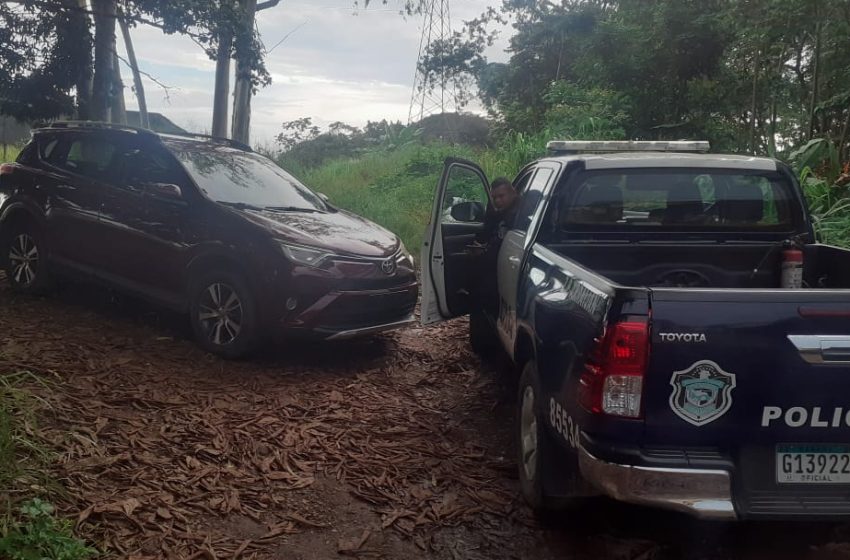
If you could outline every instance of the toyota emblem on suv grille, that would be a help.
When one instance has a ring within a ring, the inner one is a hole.
[[[384,260],[381,264],[381,271],[388,275],[392,275],[396,270],[396,263],[394,259],[390,258],[391,259]]]

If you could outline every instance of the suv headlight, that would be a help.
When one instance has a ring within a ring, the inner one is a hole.
[[[279,242],[279,244],[286,257],[291,261],[297,264],[314,267],[320,267],[326,259],[332,256],[332,253],[325,250],[303,246],[290,244]]]
[[[402,241],[400,241],[400,252],[403,259],[409,263],[412,268],[414,264],[413,257],[406,247]]]

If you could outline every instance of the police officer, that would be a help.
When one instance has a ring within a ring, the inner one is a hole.
[[[519,196],[511,181],[503,176],[494,180],[491,185],[490,194],[493,211],[489,212],[485,218],[483,230],[477,236],[471,249],[481,255],[478,278],[474,290],[477,294],[480,305],[494,315],[498,310],[497,258],[503,238],[513,225],[519,203]]]

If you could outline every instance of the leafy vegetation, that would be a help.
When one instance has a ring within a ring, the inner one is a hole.
[[[0,163],[7,162],[11,162],[15,160],[20,150],[17,146],[11,145],[0,145]]]
[[[536,132],[563,125],[563,132],[578,136],[578,127],[595,119],[601,136],[641,139],[708,138],[716,150],[784,155],[811,139],[821,137],[833,140],[843,160],[847,160],[850,108],[846,78],[850,71],[850,2],[814,0],[761,0],[754,2],[710,0],[700,2],[624,0],[595,0],[551,2],[504,0],[501,6],[472,21],[454,39],[430,51],[423,65],[430,71],[451,75],[465,74],[474,78],[480,96],[504,131]],[[484,56],[488,36],[510,21],[513,26],[508,63],[489,63]]]
[[[622,0],[502,1],[445,42],[432,44],[420,65],[426,72],[449,77],[454,87],[479,97],[489,112],[491,133],[484,146],[458,145],[450,149],[442,138],[414,138],[418,125],[393,128],[393,134],[410,137],[411,148],[390,153],[383,140],[343,153],[351,143],[321,144],[315,138],[288,146],[279,161],[325,190],[339,205],[353,209],[402,234],[407,243],[414,245],[427,217],[442,155],[466,156],[482,164],[489,176],[512,175],[526,163],[544,154],[546,142],[553,139],[708,139],[714,151],[768,155],[793,162],[802,180],[821,237],[827,242],[850,246],[850,206],[842,163],[850,160],[850,93],[845,76],[850,75],[850,2],[814,0],[705,1],[701,2]],[[509,23],[513,26],[507,63],[490,63],[485,55],[493,33]],[[322,151],[327,159],[302,157],[309,150]],[[433,142],[427,147],[411,147],[421,139]]]
[[[821,241],[828,244],[850,247],[850,164],[841,165],[838,158],[838,150],[833,143],[825,139],[816,139],[809,142],[791,154],[793,165],[798,173],[814,220],[817,233]]]
[[[484,149],[438,142],[424,144],[415,140],[416,135],[409,133],[412,139],[399,145],[386,144],[364,153],[356,158],[340,158],[312,168],[301,168],[299,175],[307,185],[327,195],[334,204],[364,216],[396,233],[414,254],[419,248],[422,234],[430,216],[434,190],[447,156],[470,159],[480,164],[490,179],[500,176],[513,177],[523,165],[544,154],[547,139],[543,134],[532,136],[519,133],[506,137],[497,147]]]
[[[36,411],[41,402],[22,386],[26,384],[44,385],[46,381],[28,372],[0,375],[0,488],[5,489],[0,501],[0,558],[12,560],[48,559],[53,560],[82,560],[92,557],[95,551],[73,536],[70,523],[55,516],[53,506],[42,498],[60,492],[60,486],[46,473],[53,454],[36,438]],[[37,496],[22,501],[33,494]]]
[[[14,523],[4,536],[0,537],[0,557],[12,560],[84,560],[92,557],[97,553],[94,549],[86,546],[84,542],[73,536],[71,524],[68,520],[58,519],[54,516],[54,509],[51,504],[35,497],[19,507],[21,521]]]

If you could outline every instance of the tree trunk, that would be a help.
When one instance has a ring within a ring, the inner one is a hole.
[[[133,73],[134,87],[139,109],[139,120],[141,128],[150,129],[150,124],[147,109],[145,93],[133,45],[129,27],[121,12],[119,12],[119,21],[132,73]]]
[[[812,140],[815,130],[815,113],[818,97],[820,65],[822,34],[822,29],[820,19],[818,19],[816,25],[816,30],[814,54],[812,88],[809,112],[809,121],[808,138]],[[819,13],[818,9],[815,13]]]
[[[850,155],[845,155],[845,149],[847,148],[848,132],[850,129],[850,107],[847,107],[848,112],[846,120],[844,122],[839,142],[838,153],[839,158],[839,162],[842,163],[850,159]]]
[[[85,0],[64,0],[69,9],[68,16],[72,21],[72,26],[85,36],[80,38],[87,46],[85,53],[77,63],[77,70],[75,78],[76,102],[75,118],[79,120],[89,120],[91,116],[91,108],[93,81],[93,62],[91,52],[91,29],[89,16],[81,10],[88,8]]]
[[[757,89],[758,85],[758,75],[761,52],[759,48],[755,55],[753,65],[753,73],[752,94],[751,103],[750,126],[750,153],[755,154],[756,152],[756,121],[758,109]]]
[[[219,42],[217,55],[215,81],[212,129],[212,136],[228,138],[228,107],[230,87],[229,81],[230,73],[230,65],[233,36],[231,30],[222,28],[219,33]]]
[[[91,106],[91,119],[110,122],[111,118],[111,94],[113,90],[115,58],[115,32],[116,0],[92,0],[92,6],[95,13],[95,52],[94,73]]]
[[[120,66],[121,62],[116,49],[113,53],[113,88],[111,92],[110,102],[111,106],[111,122],[119,124],[127,125],[127,120],[124,96],[124,86],[121,77]]]
[[[244,51],[241,57],[238,51],[237,56],[235,74],[234,103],[231,139],[248,144],[250,139],[250,106],[252,91],[250,64],[245,59]],[[240,5],[243,11],[242,29],[240,31],[247,42],[253,31],[257,0],[240,0]]]

